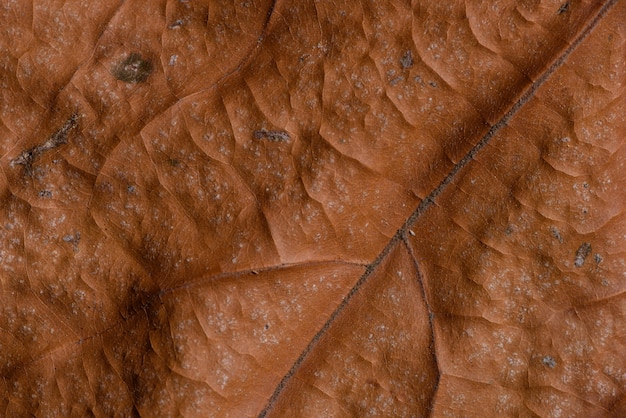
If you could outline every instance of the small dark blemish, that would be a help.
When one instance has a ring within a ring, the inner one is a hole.
[[[596,253],[594,256],[594,261],[598,264],[602,262],[603,261],[603,257],[599,254]]]
[[[290,140],[290,136],[287,132],[283,131],[270,130],[270,131],[263,129],[255,130],[253,134],[255,139],[267,139],[271,141],[278,142],[287,142]]]
[[[436,88],[438,86],[436,82],[434,81],[430,81],[429,84],[431,87]]]
[[[145,288],[142,284],[137,281],[133,281],[127,290],[124,300],[120,309],[121,318],[127,319],[136,314],[146,314],[151,329],[157,328],[159,324],[159,312],[163,303],[161,299],[161,293],[158,289],[152,288]]]
[[[169,164],[174,167],[180,167],[181,164],[179,160],[175,159],[169,159]]]
[[[265,330],[268,330],[270,328],[269,324],[265,324],[264,327]]]
[[[136,187],[134,185],[131,185],[127,186],[127,191],[130,193],[135,193],[136,191]]]
[[[168,26],[169,29],[175,29],[181,27],[183,24],[183,20],[179,19],[175,21]]]
[[[558,10],[558,14],[562,14],[567,12],[569,10],[570,2],[568,1],[564,3],[563,3]]]
[[[548,356],[543,357],[542,362],[544,366],[551,368],[555,368],[557,363],[556,364],[556,360],[553,357],[548,355]]]
[[[559,243],[563,243],[563,239],[561,235],[559,230],[554,226],[551,226],[550,229],[551,234],[552,232],[553,237],[559,241]]]
[[[586,258],[588,257],[591,252],[592,247],[590,243],[585,242],[580,245],[576,252],[575,260],[574,263],[575,267],[580,268],[584,263]]]
[[[400,60],[401,65],[403,69],[407,69],[412,67],[414,63],[413,59],[412,52],[411,50],[407,50],[403,55]]]
[[[390,81],[390,85],[394,86],[400,82],[404,80],[404,78],[400,76]]]
[[[129,83],[136,83],[145,82],[153,69],[151,61],[145,59],[138,53],[131,53],[127,58],[117,64],[112,70],[114,77],[119,80]]]
[[[28,150],[24,151],[17,157],[11,162],[11,167],[18,165],[23,165],[26,169],[26,171],[30,172],[32,168],[32,165],[35,159],[38,154],[36,153],[37,147],[35,147]]]
[[[380,384],[375,380],[371,378],[368,378],[365,383],[370,386],[371,386],[375,388],[379,388],[380,386]]]
[[[78,251],[78,245],[80,241],[81,237],[81,236],[80,232],[76,231],[74,235],[69,234],[64,236],[62,239],[63,241],[68,243],[72,243],[74,251]]]
[[[52,196],[52,192],[48,190],[41,190],[40,192],[39,190],[38,196],[42,198],[51,198]]]
[[[32,166],[36,158],[37,158],[45,152],[54,149],[67,142],[69,132],[78,126],[78,114],[72,114],[65,124],[54,133],[44,142],[34,147],[23,152],[11,162],[11,166],[18,165],[23,165],[27,173],[32,172]]]

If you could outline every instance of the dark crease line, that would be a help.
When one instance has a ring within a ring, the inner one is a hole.
[[[372,263],[367,266],[364,273],[344,298],[322,327],[311,340],[290,369],[281,380],[269,400],[266,406],[259,415],[259,418],[264,418],[270,412],[286,384],[296,372],[307,356],[315,347],[319,341],[342,311],[343,311],[349,302],[356,294],[378,266],[401,240],[401,231],[398,231],[391,239],[383,250]]]
[[[414,212],[407,220],[401,229],[404,231],[413,224],[417,220],[452,181],[461,169],[465,167],[470,161],[474,159],[480,150],[486,146],[500,129],[507,125],[509,121],[526,103],[532,99],[536,92],[548,79],[557,69],[563,65],[568,57],[593,30],[608,11],[616,4],[618,0],[609,0],[598,12],[587,26],[561,55],[555,59],[548,69],[533,83],[529,87],[504,115],[500,119],[460,161],[456,164],[445,178],[441,182],[418,206]]]
[[[404,237],[407,229],[433,204],[435,200],[452,181],[461,169],[465,167],[477,154],[480,150],[486,146],[497,132],[533,97],[536,92],[559,67],[563,65],[567,58],[591,32],[608,11],[616,4],[618,0],[610,0],[600,8],[596,15],[571,44],[557,57],[546,71],[533,83],[529,87],[504,115],[500,119],[460,161],[455,165],[449,173],[433,191],[422,201],[400,229],[396,233],[372,263],[368,265],[365,272],[356,283],[319,331],[315,335],[279,383],[264,408],[259,414],[259,418],[265,418],[273,408],[280,395],[287,383],[300,367],[306,358],[342,311],[379,265]]]
[[[258,43],[260,43],[264,40],[271,18],[274,13],[276,7],[277,1],[278,0],[273,0],[267,11],[266,15],[266,19],[264,23],[262,31],[258,39]]]
[[[431,342],[430,346],[432,357],[437,369],[437,379],[433,388],[433,394],[428,404],[427,409],[431,416],[434,409],[434,402],[438,389],[442,374],[441,369],[436,352],[435,332],[434,321],[434,313],[426,292],[423,275],[421,274],[421,270],[414,252],[405,234],[402,235],[402,240],[413,263],[417,276],[417,282],[420,288],[424,302],[426,306],[428,314],[428,321],[431,334]]]
[[[223,280],[238,279],[242,277],[280,271],[285,271],[305,267],[316,267],[333,265],[364,268],[368,268],[366,264],[341,260],[321,260],[312,262],[284,263],[265,267],[232,272],[226,272],[213,275],[209,275],[177,286],[161,290],[160,293],[163,295],[182,289],[187,289],[196,286],[200,286],[212,282],[217,282]]]
[[[276,9],[277,0],[273,0],[268,9],[266,17],[256,42],[252,47],[250,47],[244,58],[233,68],[228,72],[223,75],[210,86],[195,93],[179,99],[176,103],[177,103],[201,93],[215,89],[222,85],[230,78],[241,71],[245,66],[251,62],[256,55],[255,53],[262,45],[267,35],[271,19]]]

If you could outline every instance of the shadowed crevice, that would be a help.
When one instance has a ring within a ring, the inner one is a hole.
[[[402,237],[402,241],[413,263],[417,275],[416,280],[420,289],[424,303],[426,306],[428,313],[428,320],[430,332],[432,361],[436,364],[437,374],[437,379],[433,388],[433,395],[427,408],[427,409],[431,415],[434,408],[434,402],[441,378],[441,369],[437,355],[436,348],[434,320],[435,319],[431,304],[426,293],[426,287],[424,282],[424,278],[422,274],[416,257],[410,244],[404,235]]]

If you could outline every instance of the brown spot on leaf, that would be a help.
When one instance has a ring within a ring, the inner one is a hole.
[[[18,165],[24,165],[26,173],[31,173],[33,164],[35,160],[47,151],[54,149],[67,142],[69,133],[78,126],[78,114],[72,114],[66,122],[44,142],[23,152],[11,162],[11,166]]]
[[[254,138],[259,139],[266,139],[275,142],[288,142],[290,139],[290,135],[286,131],[270,130],[261,129],[254,131]]]
[[[555,368],[557,364],[555,359],[553,357],[548,355],[542,358],[542,364],[547,367],[550,368]]]
[[[414,62],[413,59],[413,55],[411,50],[407,50],[403,55],[400,60],[401,65],[403,69],[407,69],[412,67]]]
[[[581,268],[584,263],[587,257],[588,257],[591,252],[592,248],[590,243],[586,242],[580,245],[576,252],[574,263],[575,267]]]
[[[113,67],[112,72],[116,79],[129,83],[138,83],[145,82],[153,70],[152,62],[148,59],[143,58],[141,54],[137,53],[132,53]]]
[[[88,14],[81,2],[49,2],[34,8],[32,0],[18,0],[0,17],[3,64],[0,136],[3,175],[0,182],[0,409],[7,416],[211,416],[625,416],[623,250],[626,246],[626,211],[623,83],[625,67],[615,61],[624,55],[626,4],[617,0],[577,2],[544,4],[506,0],[496,3],[439,1],[322,1],[190,2],[90,2]],[[56,160],[36,156],[74,137],[52,110],[79,106],[81,134]],[[23,179],[21,166],[34,165],[33,176]]]

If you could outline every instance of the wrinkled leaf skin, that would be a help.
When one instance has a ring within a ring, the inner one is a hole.
[[[226,1],[17,1],[1,4],[0,34],[0,416],[366,417],[370,416],[501,417],[626,417],[626,147],[626,2],[622,0],[538,1]]]

